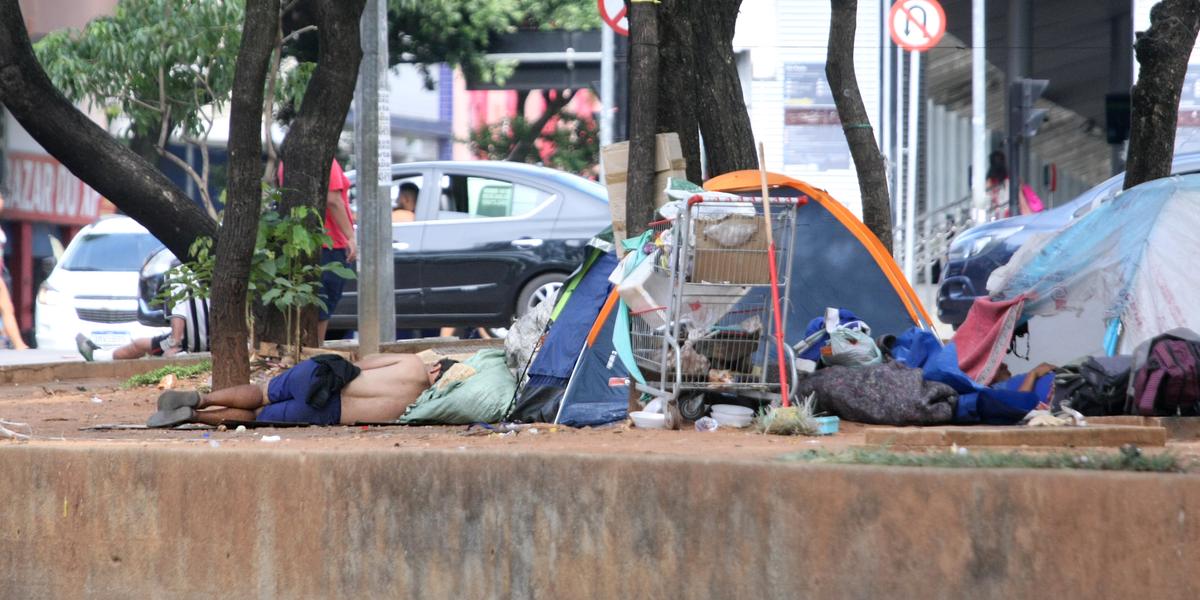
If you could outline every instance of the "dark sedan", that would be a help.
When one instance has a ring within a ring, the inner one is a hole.
[[[412,220],[393,223],[396,328],[402,329],[453,327],[504,327],[553,293],[583,259],[587,242],[611,223],[605,187],[569,173],[520,163],[483,161],[459,162],[441,161],[392,165],[392,196],[397,208],[401,185],[418,193],[416,209],[410,213],[394,212],[395,217]],[[139,319],[146,324],[166,326],[161,309],[151,307],[149,303],[174,257],[165,251],[149,260],[141,273]],[[353,279],[331,317],[330,334],[357,329],[357,291]]]
[[[605,187],[569,173],[520,163],[485,161],[403,163],[392,166],[392,199],[397,206],[401,187],[417,186],[418,198],[411,222],[393,222],[396,328],[460,327],[505,327],[554,291],[583,258],[587,241],[611,223]],[[330,331],[355,329],[357,325],[357,292],[352,280],[331,318]]]
[[[1122,191],[1123,172],[1090,189],[1068,203],[1040,213],[999,220],[974,227],[958,235],[950,245],[948,259],[938,291],[937,303],[938,319],[957,328],[965,319],[975,297],[988,294],[987,281],[994,270],[1008,263],[1015,252],[1033,236],[1057,231]],[[1173,175],[1200,172],[1200,154],[1184,154],[1175,157],[1172,166]]]

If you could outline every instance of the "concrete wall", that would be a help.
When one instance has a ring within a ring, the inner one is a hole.
[[[1200,592],[1195,570],[1200,558],[1200,479],[1195,476],[1012,471],[907,470],[622,457],[581,457],[515,453],[363,451],[296,452],[280,446],[255,450],[19,445],[4,445],[0,455],[0,598],[908,598],[1195,598]]]

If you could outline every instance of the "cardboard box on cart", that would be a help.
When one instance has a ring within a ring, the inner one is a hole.
[[[690,281],[700,283],[758,285],[770,283],[768,247],[763,217],[744,214],[729,214],[716,218],[694,220],[694,246]],[[753,232],[748,235],[742,234],[729,236],[731,232]],[[713,213],[706,211],[706,216],[719,217]],[[783,257],[776,256],[782,262]]]
[[[601,152],[601,158],[604,169],[604,182],[607,188],[613,225],[614,239],[617,244],[618,257],[622,254],[620,242],[627,237],[626,212],[626,187],[628,176],[628,142],[621,142],[604,147]],[[661,207],[667,200],[664,191],[667,185],[667,180],[672,177],[686,179],[686,164],[683,157],[681,145],[677,133],[665,133],[656,135],[655,186],[655,208]]]

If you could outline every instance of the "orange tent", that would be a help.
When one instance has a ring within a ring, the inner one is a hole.
[[[823,315],[826,307],[849,309],[871,326],[873,334],[898,334],[912,326],[929,328],[931,320],[913,289],[888,251],[863,223],[827,193],[802,181],[778,173],[767,173],[768,185],[773,196],[785,197],[804,196],[810,201],[797,206],[796,238],[791,242],[793,255],[786,339],[792,344],[802,340],[805,327],[811,318]],[[744,170],[721,175],[705,182],[704,189],[750,196],[761,196],[760,172],[753,170]]]

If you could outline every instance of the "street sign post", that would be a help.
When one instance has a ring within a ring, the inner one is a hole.
[[[629,36],[629,22],[627,14],[627,9],[624,0],[597,0],[599,13],[606,24],[607,24],[618,34],[624,36]]]
[[[944,9],[936,0],[899,0],[891,7],[888,22],[892,40],[898,45],[910,51],[919,52],[927,50],[936,45],[944,36],[947,24]]]
[[[896,121],[897,159],[900,164],[897,169],[897,195],[903,196],[903,202],[893,203],[897,210],[902,210],[903,236],[903,269],[909,281],[914,283],[917,267],[915,259],[917,174],[919,143],[919,118],[920,114],[919,91],[921,72],[920,61],[921,53],[935,46],[945,34],[947,23],[945,12],[937,0],[897,0],[892,6],[888,16],[888,26],[892,40],[897,44],[896,83],[897,90],[896,103],[898,113],[905,111],[900,95],[905,75],[900,55],[901,49],[909,51],[907,135],[902,137],[901,129],[906,126],[898,114]],[[899,149],[903,138],[905,148]]]

